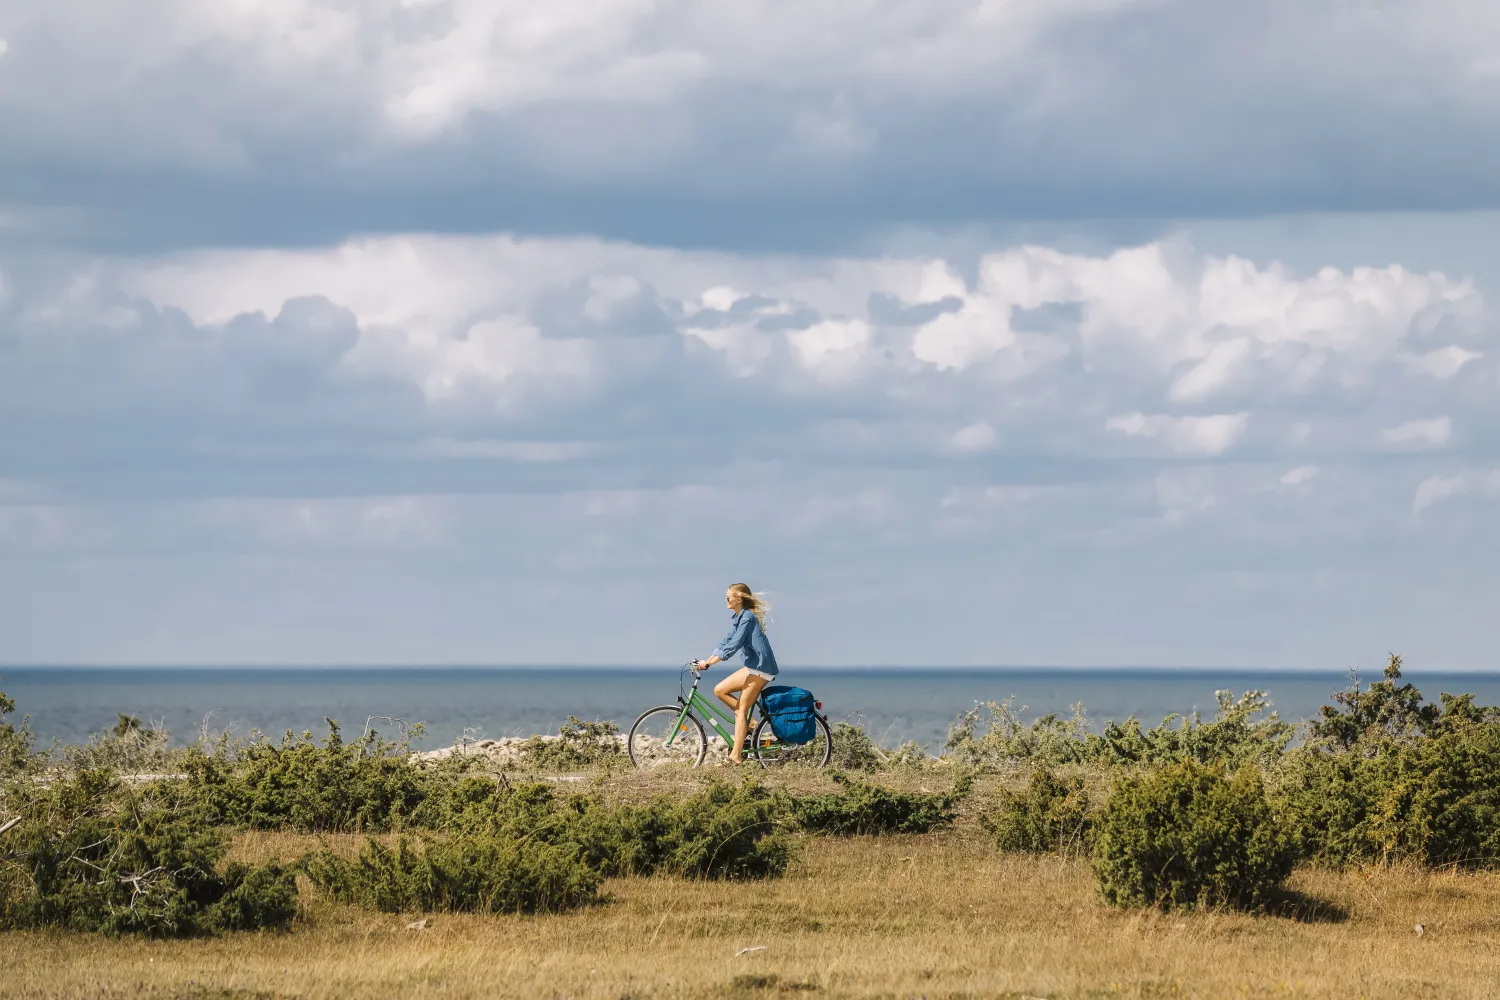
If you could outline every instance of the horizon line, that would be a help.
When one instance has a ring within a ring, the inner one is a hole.
[[[485,663],[472,662],[430,663],[285,662],[273,663],[181,663],[36,662],[0,664],[0,676],[9,671],[74,670],[403,670],[625,670],[634,671],[680,669],[683,664],[643,663],[614,664],[604,663],[539,663],[531,662]],[[973,664],[823,663],[798,665],[791,670],[927,670],[982,671],[1164,671],[1300,673],[1380,673],[1384,667],[1326,666],[1158,664]],[[1453,667],[1403,666],[1404,672],[1443,673],[1473,673],[1500,672],[1492,667]]]

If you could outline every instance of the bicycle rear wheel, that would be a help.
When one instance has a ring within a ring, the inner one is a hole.
[[[794,764],[816,768],[826,767],[831,762],[832,746],[832,734],[827,722],[822,716],[815,716],[817,734],[811,742],[804,744],[783,744],[775,739],[768,718],[762,717],[755,727],[751,740],[750,752],[762,767],[777,767]]]
[[[691,712],[683,715],[682,705],[668,705],[649,709],[636,720],[628,733],[627,750],[633,766],[642,769],[653,769],[674,767],[691,768],[698,766],[704,758],[707,740],[702,724]],[[667,737],[672,737],[671,746],[666,745]]]

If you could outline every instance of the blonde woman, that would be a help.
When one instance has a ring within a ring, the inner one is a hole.
[[[719,682],[714,689],[715,696],[735,713],[734,743],[730,748],[729,761],[734,764],[742,763],[742,752],[750,727],[749,713],[764,687],[777,676],[778,667],[765,632],[767,616],[770,609],[763,595],[754,593],[744,582],[730,585],[726,593],[726,606],[732,613],[730,632],[708,659],[694,662],[695,669],[702,671],[743,651],[744,666]]]

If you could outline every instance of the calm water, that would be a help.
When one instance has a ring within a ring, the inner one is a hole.
[[[323,717],[334,717],[352,736],[362,732],[370,715],[427,723],[426,746],[449,745],[468,728],[490,738],[553,731],[571,714],[587,719],[612,719],[624,728],[645,708],[673,701],[678,689],[678,669],[621,668],[373,669],[344,668],[272,669],[11,668],[0,670],[0,690],[10,694],[42,740],[79,741],[114,722],[117,711],[164,722],[179,741],[194,736],[207,716],[212,729],[231,727],[236,733],[324,730]],[[951,721],[978,702],[1015,696],[1027,719],[1083,701],[1095,722],[1135,715],[1151,725],[1172,712],[1214,714],[1214,690],[1266,689],[1283,718],[1299,720],[1313,715],[1348,678],[1343,672],[1155,669],[802,668],[783,671],[785,681],[812,689],[833,718],[859,721],[884,744],[910,739],[940,747]],[[1440,691],[1477,693],[1482,704],[1500,704],[1500,673],[1412,673],[1408,677],[1433,701]],[[375,728],[394,733],[395,727],[377,720]]]

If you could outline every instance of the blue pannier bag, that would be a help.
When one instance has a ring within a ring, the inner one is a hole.
[[[815,712],[816,706],[813,694],[802,688],[778,685],[765,687],[762,691],[760,698],[763,709],[770,721],[772,729],[779,741],[789,744],[806,744],[818,736]]]

